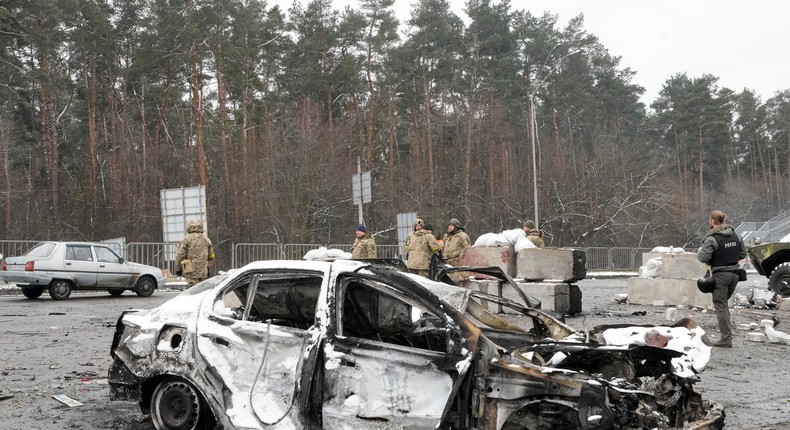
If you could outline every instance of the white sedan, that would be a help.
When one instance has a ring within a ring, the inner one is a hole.
[[[0,279],[18,285],[26,297],[36,300],[46,289],[54,300],[63,300],[69,297],[73,290],[106,290],[113,296],[121,295],[125,290],[132,290],[141,297],[151,296],[155,289],[164,287],[166,280],[160,268],[126,261],[105,244],[85,242],[42,242],[37,244],[23,255],[16,257],[8,257],[3,261]]]

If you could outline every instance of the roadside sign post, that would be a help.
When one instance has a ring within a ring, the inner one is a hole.
[[[371,184],[371,172],[369,171],[361,172],[361,167],[360,158],[357,156],[357,169],[358,173],[352,176],[352,196],[353,204],[358,205],[358,224],[364,224],[363,213],[363,203],[369,203],[372,201]]]

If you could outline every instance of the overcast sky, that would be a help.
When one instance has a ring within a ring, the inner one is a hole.
[[[542,15],[545,10],[559,15],[561,25],[580,13],[584,15],[584,30],[596,36],[611,55],[622,57],[621,66],[628,67],[637,72],[634,82],[647,89],[642,99],[647,106],[654,100],[665,81],[675,74],[686,72],[692,79],[707,73],[719,77],[719,85],[739,92],[746,88],[752,89],[765,101],[779,91],[790,90],[790,24],[790,1],[782,0],[671,0],[649,1],[624,0],[511,0],[511,9],[527,9],[534,15]],[[401,21],[408,19],[414,0],[395,0],[396,13]],[[334,0],[335,9],[341,9],[348,5],[359,9],[359,0]],[[465,20],[463,11],[465,0],[450,0],[454,11]],[[293,0],[270,0],[270,4],[279,4],[287,11]],[[305,5],[308,0],[296,0]]]

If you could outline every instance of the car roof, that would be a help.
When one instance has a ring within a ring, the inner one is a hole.
[[[50,243],[58,245],[58,244],[73,245],[91,245],[108,246],[111,244],[105,243],[96,242],[74,241],[41,241],[36,244],[36,246],[41,244]]]

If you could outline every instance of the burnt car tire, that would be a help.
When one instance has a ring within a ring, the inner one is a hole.
[[[122,295],[124,293],[125,289],[121,288],[110,288],[107,290],[109,294],[115,297]]]
[[[139,279],[135,287],[135,292],[138,296],[145,297],[150,297],[153,293],[156,288],[156,283],[152,278],[148,277],[144,277]]]
[[[775,268],[771,273],[769,279],[769,289],[782,296],[783,297],[790,297],[790,263],[783,263]]]
[[[150,412],[152,421],[157,430],[198,430],[214,428],[214,420],[208,406],[202,396],[192,384],[180,378],[171,377],[163,380],[158,384],[151,397]]]
[[[52,299],[57,300],[63,300],[67,299],[70,295],[72,291],[72,286],[70,282],[66,280],[56,279],[51,281],[49,288],[49,293]]]
[[[44,287],[38,287],[28,286],[26,287],[21,287],[21,288],[23,295],[29,299],[36,299],[40,297],[43,293],[44,289]]]

